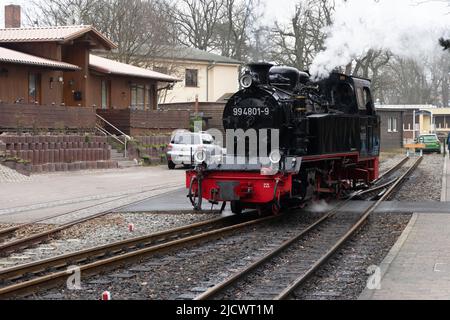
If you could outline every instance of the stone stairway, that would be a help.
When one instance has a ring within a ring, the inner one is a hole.
[[[135,167],[139,166],[139,165],[136,161],[125,158],[123,152],[120,152],[113,148],[111,151],[111,160],[119,162],[118,163],[119,168],[126,168]]]

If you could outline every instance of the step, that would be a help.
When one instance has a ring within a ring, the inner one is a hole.
[[[128,159],[122,156],[111,156],[111,160],[124,161],[128,160]]]
[[[123,168],[138,167],[139,165],[139,164],[132,160],[127,160],[125,161],[119,161],[118,164],[119,168]]]

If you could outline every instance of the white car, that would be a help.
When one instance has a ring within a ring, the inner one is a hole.
[[[209,134],[205,132],[191,133],[193,132],[182,131],[173,135],[167,150],[168,169],[175,169],[176,165],[184,165],[185,167],[189,167],[199,163],[205,162],[206,158],[209,158],[213,156],[222,156],[225,149],[214,143],[214,138]]]

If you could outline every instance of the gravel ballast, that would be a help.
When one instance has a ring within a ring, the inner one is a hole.
[[[0,269],[23,263],[34,261],[88,248],[157,232],[211,219],[217,217],[217,214],[164,214],[142,213],[127,213],[125,214],[110,214],[103,217],[94,219],[78,225],[69,228],[59,233],[56,238],[50,241],[4,258],[0,258]],[[32,230],[46,228],[47,230],[51,226],[36,225]],[[134,231],[130,233],[129,228],[130,223],[134,226]],[[22,235],[24,231],[20,231]]]
[[[264,248],[269,244],[275,245],[281,237],[301,228],[318,217],[319,213],[293,214],[288,223],[259,226],[217,240],[146,259],[140,263],[82,280],[82,290],[72,291],[62,287],[43,292],[28,298],[37,299],[98,299],[103,291],[107,290],[111,292],[114,299],[190,299],[249,264],[264,253]],[[337,300],[357,299],[366,285],[369,267],[379,265],[401,234],[411,218],[411,214],[382,214],[370,216],[368,223],[326,263],[319,270],[303,287],[295,292],[293,299],[315,299]],[[61,234],[59,239],[44,245],[54,247],[54,251],[41,251],[37,248],[28,250],[22,253],[31,255],[26,262],[64,253],[162,230],[217,217],[217,215],[199,214],[149,214],[119,214],[111,215],[68,229]],[[443,155],[425,155],[421,164],[398,191],[392,200],[403,201],[440,201]],[[380,162],[380,171],[384,172],[405,157],[401,154],[383,157]],[[132,222],[136,228],[135,232],[129,233],[128,226]],[[7,259],[7,263],[15,262]]]
[[[155,256],[140,263],[92,277],[82,281],[82,290],[72,291],[62,287],[48,291],[33,297],[39,299],[97,299],[104,290],[110,291],[115,299],[192,299],[208,287],[224,280],[238,270],[265,254],[270,245],[279,245],[282,238],[292,236],[295,230],[304,228],[322,215],[318,213],[293,214],[279,222],[266,223],[258,226],[251,226],[220,239],[171,252],[161,256]]]
[[[444,162],[444,158],[442,155],[434,154],[426,154],[418,168],[414,171],[408,179],[402,186],[396,194],[393,200],[418,202],[423,201],[440,201],[442,185],[442,178]]]

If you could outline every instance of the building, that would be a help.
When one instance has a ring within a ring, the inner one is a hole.
[[[150,129],[154,122],[166,123],[164,117],[171,121],[171,115],[156,112],[158,101],[158,87],[176,83],[180,79],[159,72],[122,63],[92,54],[93,50],[109,51],[115,49],[116,45],[92,26],[70,26],[22,28],[20,24],[20,6],[10,5],[5,7],[5,28],[0,30],[0,129],[40,127],[48,128],[57,126],[81,128],[95,126],[96,110],[101,109],[103,116],[107,116],[104,111],[123,110],[134,110],[151,112],[137,117],[143,129]],[[170,126],[177,128],[185,126],[178,126],[172,121]],[[162,117],[160,121],[156,121],[155,117]],[[85,108],[78,111],[73,108]]]
[[[446,137],[450,132],[450,108],[438,108],[432,105],[377,105],[377,112],[382,118],[382,130],[388,132],[390,127],[392,129],[394,125],[392,125],[387,115],[391,115],[397,122],[396,126],[397,131],[402,131],[403,139],[403,143],[413,143],[418,136],[422,134],[436,133],[441,138]],[[399,112],[402,111],[402,119],[399,119]]]
[[[193,102],[197,99],[201,102],[222,102],[227,98],[239,90],[239,77],[241,62],[233,59],[193,48],[181,47],[174,48],[165,48],[162,52],[159,57],[153,57],[151,63],[154,70],[162,73],[166,73],[182,80],[174,85],[173,89],[163,91],[160,96],[159,103],[174,103]]]
[[[381,151],[386,151],[397,150],[403,148],[404,140],[403,132],[402,127],[403,129],[404,109],[398,109],[392,108],[390,109],[377,109],[377,113],[380,117],[381,122],[380,131],[381,147]]]

